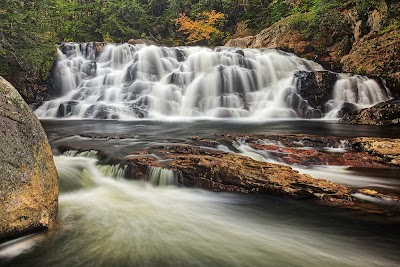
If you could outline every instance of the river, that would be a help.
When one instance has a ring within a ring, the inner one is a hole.
[[[81,155],[57,155],[58,148],[65,146],[80,148],[89,147],[115,155],[127,155],[130,151],[148,148],[155,144],[176,143],[188,143],[193,135],[216,139],[213,133],[303,133],[342,136],[362,135],[369,136],[396,136],[398,129],[392,128],[350,126],[331,121],[268,121],[253,123],[224,120],[218,121],[175,121],[163,122],[150,120],[128,121],[80,120],[42,120],[51,144],[56,155],[55,160],[60,178],[60,188],[59,213],[55,227],[48,232],[35,235],[1,246],[0,256],[6,266],[399,266],[400,231],[397,221],[374,216],[367,217],[356,212],[267,196],[247,195],[208,192],[200,189],[172,186],[155,186],[146,181],[126,180],[117,171],[105,171],[97,166],[98,162],[94,154]],[[357,180],[351,184],[375,182],[382,185],[400,188],[398,172],[370,172],[363,170],[352,172],[349,177]]]
[[[179,47],[175,48],[126,44],[114,45],[65,43],[58,48],[59,58],[52,77],[54,87],[53,98],[41,104],[35,111],[48,134],[59,176],[60,191],[58,216],[54,227],[48,231],[0,245],[0,264],[6,266],[265,266],[400,266],[400,232],[398,216],[389,217],[268,196],[210,192],[181,186],[169,170],[151,169],[148,182],[124,177],[124,169],[110,159],[123,158],[135,151],[144,151],[160,144],[189,144],[195,136],[221,142],[216,149],[245,155],[260,161],[273,161],[268,155],[253,150],[245,144],[233,144],[221,139],[215,133],[236,134],[285,134],[294,133],[341,137],[371,136],[392,138],[400,136],[399,127],[353,126],[336,122],[344,108],[362,108],[390,99],[390,92],[375,80],[360,76],[327,72],[318,64],[281,51],[262,49]],[[400,190],[399,170],[319,166],[305,167],[297,166],[298,171],[356,188],[370,187],[398,194]],[[398,209],[396,202],[382,199],[379,207]],[[370,201],[364,194],[353,197]],[[328,76],[330,83],[318,84]],[[305,90],[304,84],[311,87],[312,92]],[[325,148],[333,153],[338,153],[337,149]]]

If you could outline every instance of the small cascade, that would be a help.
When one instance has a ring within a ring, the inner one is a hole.
[[[155,167],[151,166],[148,168],[148,172],[147,174],[149,182],[154,186],[177,186],[179,183],[178,174],[175,172],[171,170],[159,167]]]
[[[92,158],[97,159],[98,151],[94,150],[86,151],[79,152],[74,150],[64,151],[63,155],[67,157],[81,157]]]
[[[66,156],[58,156],[53,158],[56,166],[59,178],[59,186],[61,192],[68,192],[92,187],[96,182],[93,178],[97,171],[95,165],[97,160],[89,158],[76,157]]]
[[[326,103],[330,112],[326,114],[326,118],[336,118],[341,117],[343,111],[347,109],[351,111],[369,107],[377,103],[389,100],[391,96],[389,91],[382,90],[380,85],[375,80],[362,76],[357,75],[349,77],[342,75],[335,85],[333,93],[333,99]]]
[[[64,152],[62,156],[53,157],[57,168],[59,179],[60,191],[64,192],[75,191],[75,190],[89,188],[99,182],[98,180],[94,180],[93,177],[111,177],[116,179],[120,179],[124,178],[126,167],[119,164],[111,165],[99,165],[97,157],[98,152],[94,150],[78,152],[74,150]]]
[[[119,179],[124,178],[126,169],[126,166],[121,166],[120,164],[117,164],[113,165],[97,165],[97,168],[101,174],[105,176],[112,177]]]
[[[312,105],[303,99],[295,81],[294,74],[298,71],[320,71],[324,69],[318,64],[281,51],[266,49],[209,48],[197,47],[164,47],[126,44],[118,45],[108,44],[103,46],[91,43],[84,44],[66,43],[58,48],[58,62],[53,75],[59,98],[45,102],[34,112],[41,118],[57,118],[126,119],[174,117],[209,118],[241,117],[261,119],[315,117]],[[388,98],[381,94],[382,89],[372,81],[355,76],[351,78],[342,78],[337,82],[334,99],[329,103],[331,111],[337,109],[341,102],[347,101],[359,105],[370,105]],[[299,108],[306,111],[307,115],[303,116]],[[359,88],[356,93],[351,93],[355,87]]]

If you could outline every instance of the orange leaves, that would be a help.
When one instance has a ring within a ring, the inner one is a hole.
[[[180,14],[180,16],[175,20],[175,24],[180,26],[179,31],[188,34],[188,44],[198,43],[210,40],[213,35],[218,35],[222,33],[215,26],[221,22],[222,22],[225,16],[223,13],[217,12],[214,10],[210,11],[206,11],[202,13],[199,19],[193,20],[184,14]]]

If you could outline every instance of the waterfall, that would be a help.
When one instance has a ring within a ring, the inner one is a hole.
[[[154,167],[150,166],[148,169],[148,174],[147,172],[148,179],[151,184],[155,186],[163,186],[178,185],[178,174],[174,171],[159,167]]]
[[[351,103],[354,109],[360,109],[369,107],[377,103],[389,100],[391,96],[389,91],[382,90],[379,84],[375,80],[365,77],[357,75],[350,77],[342,74],[339,79],[335,84],[333,94],[333,99],[326,104],[330,106],[331,111],[326,114],[326,118],[336,118],[341,116],[340,112],[343,107]]]
[[[60,97],[43,103],[35,112],[39,118],[59,118],[126,119],[178,117],[214,118],[219,117],[243,117],[260,119],[283,118],[299,118],[299,114],[293,106],[293,102],[300,102],[303,108],[310,109],[308,102],[302,99],[294,80],[294,72],[299,71],[320,71],[324,69],[318,64],[291,54],[269,49],[254,49],[186,47],[165,47],[123,44],[119,45],[108,44],[103,46],[91,43],[86,44],[66,43],[58,48],[58,62],[53,74],[56,89]],[[349,96],[346,100],[358,104],[372,104],[387,99],[372,82],[349,78],[343,78],[337,82],[338,92]],[[348,92],[353,81],[365,88],[357,97],[351,97]],[[337,105],[331,102],[331,109],[337,109]]]

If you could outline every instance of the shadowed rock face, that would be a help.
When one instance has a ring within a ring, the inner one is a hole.
[[[45,133],[39,121],[15,89],[4,79],[0,76],[0,139],[2,143],[0,149],[0,240],[12,238],[27,232],[31,232],[42,228],[49,227],[57,215],[58,195],[58,178],[51,150]]]

